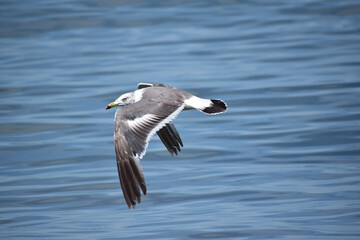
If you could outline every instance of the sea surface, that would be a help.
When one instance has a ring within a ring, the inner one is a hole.
[[[284,239],[360,239],[360,1],[336,1],[320,0],[184,1],[46,0],[0,2],[0,239]],[[177,157],[172,157],[155,134],[142,161],[148,192],[134,210],[129,210],[124,201],[117,174],[113,138],[114,109],[105,111],[105,107],[123,93],[135,90],[138,82],[156,82],[169,84],[204,98],[220,98],[227,102],[229,112],[211,117],[194,110],[182,112],[174,122],[184,142],[184,147]]]

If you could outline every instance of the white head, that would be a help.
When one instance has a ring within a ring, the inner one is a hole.
[[[123,94],[121,96],[114,101],[114,103],[118,105],[119,106],[121,106],[131,104],[135,102],[134,96],[134,92],[131,92]]]
[[[132,104],[141,100],[142,98],[143,89],[142,89],[132,92],[126,93],[122,95],[113,102],[109,104],[106,108],[106,110],[112,108],[112,107],[128,105],[128,104]]]
[[[116,106],[121,106],[130,104],[134,103],[134,92],[131,92],[123,94],[113,102],[109,104],[106,108],[106,110]]]

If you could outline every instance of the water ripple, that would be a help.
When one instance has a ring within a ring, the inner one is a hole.
[[[8,239],[130,239],[241,239],[359,239],[360,172],[359,161],[360,112],[359,51],[360,47],[359,22],[360,4],[350,0],[338,2],[320,1],[181,1],[40,1],[3,3],[0,7],[0,43],[2,47],[0,59],[0,216],[1,237]],[[183,139],[184,147],[177,157],[171,157],[155,135],[142,162],[148,190],[135,211],[128,211],[123,198],[117,174],[113,140],[113,111],[104,111],[105,106],[124,92],[132,91],[138,82],[163,82],[183,89],[205,98],[222,98],[228,103],[229,110],[226,114],[210,117],[195,111],[185,111],[174,121]]]

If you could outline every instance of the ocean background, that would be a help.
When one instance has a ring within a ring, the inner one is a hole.
[[[336,1],[321,0],[187,1],[55,0],[9,1],[0,2],[0,239],[301,239],[360,239],[360,1]],[[170,84],[204,98],[220,98],[227,102],[229,109],[227,113],[215,116],[208,116],[196,111],[182,112],[174,122],[185,145],[177,157],[171,157],[157,136],[153,137],[142,163],[148,191],[136,209],[129,211],[124,201],[117,174],[113,138],[114,110],[105,111],[105,107],[123,93],[135,90],[138,82],[154,82]]]

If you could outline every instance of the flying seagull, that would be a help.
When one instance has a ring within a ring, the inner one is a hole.
[[[124,106],[116,111],[115,116],[114,139],[118,173],[124,197],[129,209],[135,208],[136,204],[141,202],[141,196],[139,186],[145,196],[146,192],[146,185],[140,160],[145,154],[149,141],[156,132],[171,155],[177,154],[180,149],[183,145],[182,141],[172,121],[183,110],[196,109],[206,114],[218,114],[226,111],[227,107],[226,103],[218,99],[202,99],[184,91],[168,85],[155,83],[138,83],[138,90],[124,94],[106,107],[106,110],[118,106]]]

